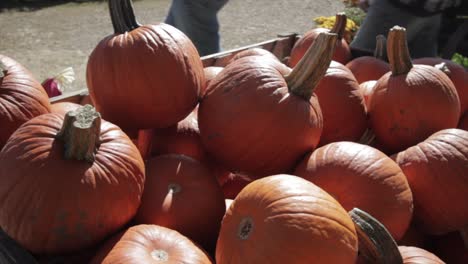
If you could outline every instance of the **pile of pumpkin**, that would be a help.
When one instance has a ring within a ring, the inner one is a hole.
[[[468,74],[462,66],[437,58],[411,60],[406,43],[405,29],[395,25],[386,38],[378,35],[375,57],[352,58],[348,45],[342,37],[347,17],[338,13],[334,29],[311,29],[297,41],[286,64],[264,49],[249,49],[236,54],[225,67],[204,67],[194,45],[183,33],[168,25],[140,25],[135,18],[131,0],[110,0],[109,5],[115,33],[103,39],[90,55],[87,72],[91,106],[68,103],[50,104],[45,91],[24,67],[6,56],[0,56],[0,225],[3,230],[0,257],[9,263],[400,263],[467,263],[468,257],[462,238],[467,238],[468,215]],[[385,58],[385,43],[387,47],[388,63]]]

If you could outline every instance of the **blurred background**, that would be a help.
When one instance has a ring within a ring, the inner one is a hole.
[[[71,66],[75,70],[76,78],[72,89],[86,89],[85,70],[88,56],[100,40],[113,32],[106,1],[79,0],[75,1],[51,0],[0,0],[0,53],[13,58],[29,69],[40,82],[56,74],[65,68]],[[321,16],[334,16],[336,12],[343,11],[345,6],[341,0],[230,0],[219,13],[221,41],[223,51],[275,38],[277,34],[294,32],[302,33],[315,26],[314,18]],[[171,0],[134,0],[134,7],[138,20],[143,24],[155,24],[164,20],[170,5]]]

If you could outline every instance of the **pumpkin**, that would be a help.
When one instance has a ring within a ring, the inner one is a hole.
[[[398,248],[403,258],[403,263],[406,264],[444,264],[446,263],[432,253],[425,250],[417,247],[413,247],[399,246]]]
[[[386,38],[382,35],[378,35],[376,38],[376,47],[374,52],[374,56],[362,56],[354,59],[347,63],[345,67],[349,68],[358,82],[360,84],[367,81],[376,80],[380,78],[385,74],[390,71],[390,67],[385,58],[385,46]]]
[[[267,50],[262,48],[250,48],[241,51],[235,54],[228,63],[232,63],[232,62],[241,58],[252,56],[265,56],[265,57],[274,59],[279,61],[279,60],[274,54]]]
[[[199,162],[189,157],[181,155],[169,154],[155,157],[147,161],[147,179],[141,205],[134,220],[139,224],[154,224],[164,226],[176,230],[199,244],[209,251],[214,249],[222,218],[225,212],[225,204],[223,194],[220,187],[208,168]]]
[[[347,16],[343,13],[337,13],[335,23],[332,29],[320,28],[314,28],[308,31],[301,37],[296,41],[290,53],[289,64],[290,67],[295,67],[311,45],[315,42],[319,34],[327,32],[338,34],[338,39],[336,42],[336,46],[332,60],[336,61],[340,63],[345,64],[349,62],[352,58],[351,52],[348,44],[344,38],[343,38],[346,26],[347,20]]]
[[[180,263],[193,264],[211,264],[212,262],[206,253],[189,239],[178,232],[161,226],[153,225],[138,225],[130,228],[124,232],[111,239],[104,245],[102,249],[91,262],[91,264],[129,264],[152,263],[159,263],[176,264]]]
[[[224,69],[224,67],[216,66],[209,66],[204,68],[205,84],[205,89],[202,91],[201,96],[202,98],[205,93],[205,92],[211,81],[212,80]]]
[[[123,226],[135,215],[140,202],[145,178],[144,163],[138,151],[127,136],[116,126],[102,119],[92,106],[88,105],[68,113],[65,117],[58,114],[45,114],[32,119],[16,130],[0,153],[0,224],[6,233],[28,250],[38,254],[48,253],[53,254],[65,253],[82,249],[94,245]]]
[[[362,83],[359,85],[360,87],[361,94],[363,98],[366,109],[369,109],[370,103],[370,99],[374,91],[377,81],[375,80],[369,80],[371,81],[366,81]]]
[[[383,224],[397,241],[404,235],[412,218],[413,206],[412,194],[405,176],[397,164],[383,153],[378,150],[368,146],[352,142],[335,142],[319,148],[305,157],[295,169],[294,174],[312,182],[333,196],[347,210],[357,207],[369,213]]]
[[[441,71],[431,66],[412,64],[407,44],[405,28],[395,26],[389,31],[388,38],[387,52],[392,71],[386,74],[379,79],[374,90],[368,111],[370,116],[370,125],[378,141],[386,148],[393,153],[400,151],[417,144],[439,130],[456,127],[460,116],[460,102],[455,88],[449,78]]]
[[[50,112],[50,105],[48,96],[44,89],[38,81],[36,81],[29,71],[17,62],[6,56],[0,54],[0,122],[1,126],[0,135],[0,151],[15,130],[27,121],[37,116]]]
[[[67,112],[76,110],[82,106],[78,104],[70,102],[61,102],[57,103],[51,104],[51,112],[54,113],[59,114],[63,116],[65,116]]]
[[[414,59],[413,62],[415,64],[420,64],[434,66],[442,71],[447,74],[447,75],[453,83],[457,91],[460,100],[460,104],[461,114],[465,113],[468,109],[468,73],[464,67],[452,61],[447,59],[426,57],[427,58],[422,58]]]
[[[357,234],[353,223],[349,215],[334,198],[317,186],[296,176],[288,175],[273,175],[256,180],[245,187],[234,200],[224,216],[216,250],[216,263],[229,263],[233,264],[242,263],[267,263],[271,264],[282,263],[294,264],[299,263],[355,263],[357,256]]]
[[[466,200],[468,189],[468,132],[460,129],[446,129],[433,134],[429,138],[422,142],[401,152],[396,156],[396,160],[406,176],[414,196],[414,202],[415,208],[414,215],[414,219],[417,225],[421,227],[423,231],[429,234],[444,234],[448,232],[465,229],[468,224],[468,203],[453,202]]]
[[[275,60],[257,56],[251,56],[239,59],[228,65],[212,82],[199,107],[198,118],[201,138],[206,150],[230,171],[238,171],[259,177],[289,170],[309,150],[315,148],[319,141],[323,125],[322,115],[318,101],[313,91],[317,84],[325,73],[330,61],[336,39],[336,34],[322,33],[298,66],[292,71],[283,64]]]
[[[460,120],[458,126],[459,129],[464,129],[462,130],[468,131],[468,112],[465,112],[465,113]]]
[[[223,191],[224,197],[227,199],[234,199],[242,189],[252,181],[248,176],[242,174],[238,174],[230,173],[229,175],[222,184],[221,186]]]
[[[234,200],[232,199],[225,199],[226,208],[226,212],[228,210]]]
[[[203,66],[198,52],[188,37],[176,28],[163,23],[155,25],[141,25],[136,21],[133,11],[131,0],[109,0],[109,6],[115,33],[102,39],[92,52],[88,60],[86,76],[89,92],[97,110],[101,112],[103,118],[124,128],[138,128],[138,129],[167,127],[175,124],[189,114],[195,107],[204,84]]]
[[[337,62],[332,61],[325,75],[320,81],[315,91],[323,114],[323,129],[318,146],[322,146],[332,142],[343,141],[358,141],[367,129],[367,115],[359,85],[351,72],[343,65]]]

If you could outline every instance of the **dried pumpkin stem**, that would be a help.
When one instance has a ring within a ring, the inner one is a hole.
[[[386,61],[385,57],[386,39],[384,35],[377,35],[376,38],[376,47],[374,51],[374,57],[384,61]]]
[[[121,0],[109,0],[108,3],[110,14],[111,19],[115,35],[116,34],[121,34],[125,32],[122,19],[122,15],[121,10],[122,12],[121,5]]]
[[[446,63],[445,62],[441,62],[443,63],[436,64],[434,67],[444,72],[445,74],[450,75],[451,73],[451,72]]]
[[[302,58],[294,68],[289,75],[285,76],[286,81],[290,92],[295,95],[302,97],[306,100],[310,100],[313,94],[313,92],[319,82],[325,74],[330,64],[335,48],[337,38],[337,34],[331,33],[321,33],[309,48]]]
[[[98,149],[101,124],[101,115],[90,105],[85,105],[73,111],[69,111],[65,116],[61,130],[57,133],[56,138],[64,142],[64,149],[65,147],[64,155],[66,159],[85,160],[92,163],[95,159],[95,155]]]
[[[355,208],[348,212],[355,225],[358,236],[359,251],[360,257],[360,263],[401,264],[403,264],[403,260],[398,248],[397,244],[384,225],[367,213],[357,208]]]
[[[134,12],[133,5],[131,0],[109,0],[109,6],[110,14],[115,34],[122,34],[128,32],[141,26],[137,21]]]
[[[398,75],[405,74],[409,72],[413,66],[407,43],[406,33],[406,29],[399,26],[395,26],[391,28],[388,34],[387,48],[387,52],[390,65],[393,75]]]
[[[346,28],[347,22],[347,18],[344,12],[341,12],[336,14],[335,21],[333,28],[330,31],[330,33],[334,33],[338,35],[338,40],[340,40],[343,38]]]
[[[130,31],[137,28],[141,26],[136,19],[136,17],[134,11],[132,0],[123,0],[122,9],[122,11],[123,17],[125,21],[126,31]]]

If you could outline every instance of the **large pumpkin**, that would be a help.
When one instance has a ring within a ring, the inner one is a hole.
[[[357,207],[369,213],[383,224],[397,241],[406,233],[412,217],[413,207],[412,194],[404,174],[397,164],[383,153],[378,150],[368,146],[351,142],[335,142],[317,149],[305,157],[293,173],[310,181],[323,189],[337,199],[347,211]]]
[[[262,178],[251,183],[244,188],[229,207],[223,220],[216,251],[216,263],[240,264],[253,263],[267,263],[271,264],[282,263],[294,264],[299,263],[355,263],[357,256],[357,236],[355,227],[349,215],[333,197],[315,185],[301,178],[290,175],[275,175]]]
[[[402,256],[403,260],[403,264],[444,264],[446,263],[432,253],[423,249],[417,247],[413,247],[399,246],[398,248]]]
[[[414,215],[417,225],[423,228],[426,233],[433,234],[444,234],[449,232],[468,228],[468,203],[459,201],[466,201],[468,190],[468,132],[460,129],[447,129],[437,132],[424,141],[399,153],[396,157],[397,162],[405,174],[407,178],[414,196],[415,211]]]
[[[403,150],[424,140],[432,134],[443,129],[456,127],[460,116],[460,101],[452,81],[441,71],[431,66],[412,64],[406,40],[406,29],[396,26],[389,31],[387,51],[392,71],[386,74],[378,80],[370,101],[369,113],[371,127],[378,141],[386,148],[394,153]]]
[[[211,264],[212,262],[206,253],[189,239],[178,232],[167,228],[155,225],[136,225],[108,240],[92,261],[91,264],[132,264],[155,263],[178,264],[182,263],[187,264]]]
[[[325,75],[320,81],[315,91],[323,114],[323,129],[318,146],[322,146],[332,142],[343,141],[358,141],[367,129],[367,115],[363,97],[358,83],[349,69],[340,63],[332,61]]]
[[[332,29],[320,28],[314,28],[308,31],[299,39],[295,43],[291,51],[289,60],[288,65],[291,67],[295,67],[299,62],[309,48],[317,38],[320,33],[329,33],[327,32],[338,34],[338,39],[336,42],[336,47],[333,55],[332,60],[345,64],[349,62],[352,57],[350,49],[348,44],[344,38],[343,38],[346,27],[347,19],[346,15],[343,13],[337,13],[335,23]]]
[[[322,115],[318,101],[313,91],[329,66],[337,34],[323,33],[318,39],[298,66],[292,71],[276,60],[270,59],[265,56],[251,56],[238,59],[227,66],[211,83],[204,98],[200,103],[198,117],[200,131],[203,144],[208,151],[231,171],[241,171],[251,175],[264,176],[284,172],[292,168],[299,158],[317,145],[322,131],[323,122]]]
[[[390,71],[390,67],[386,60],[385,55],[385,46],[386,38],[382,35],[378,35],[376,38],[376,47],[374,52],[374,56],[364,56],[356,58],[347,63],[346,67],[350,69],[359,84],[366,82],[366,81],[377,80],[385,74]]]
[[[167,24],[147,25],[140,26],[135,19],[130,0],[110,0],[109,4],[115,33],[104,38],[94,49],[89,58],[87,68],[87,82],[91,98],[97,109],[102,114],[103,118],[125,128],[149,128],[166,127],[174,124],[181,120],[191,112],[196,105],[204,83],[203,65],[195,47],[188,37],[177,29]]]
[[[178,231],[201,245],[206,249],[210,251],[214,249],[222,218],[225,211],[225,205],[223,193],[215,177],[208,168],[199,162],[187,156],[170,154],[156,157],[147,161],[147,178],[140,208],[134,220],[140,224],[154,224],[164,226]]]
[[[35,80],[29,71],[17,62],[6,56],[0,55],[0,122],[1,126],[0,133],[0,151],[8,139],[16,129],[27,121],[37,116],[50,112],[50,105],[48,96],[41,84]]]
[[[35,253],[59,253],[78,250],[95,244],[125,225],[135,214],[140,203],[145,176],[143,161],[138,151],[129,138],[116,126],[101,119],[98,113],[89,105],[69,113],[64,117],[58,114],[46,114],[35,118],[22,125],[10,138],[0,154],[0,224],[6,233],[26,248]]]

